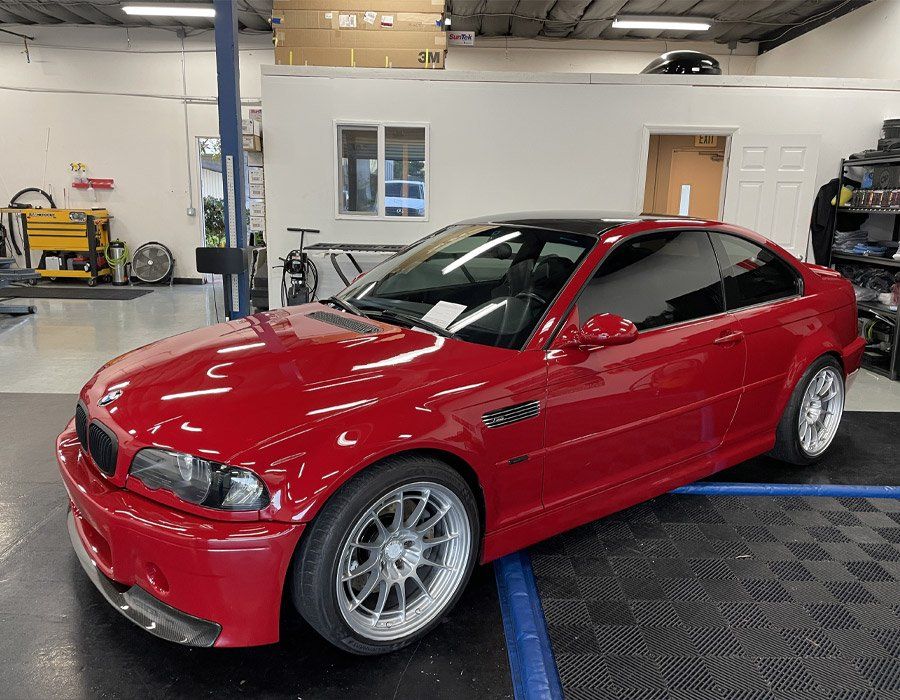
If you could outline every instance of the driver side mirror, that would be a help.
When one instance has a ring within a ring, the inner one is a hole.
[[[597,347],[617,345],[623,345],[634,341],[638,335],[638,330],[633,322],[614,314],[605,313],[592,316],[581,327],[573,339],[572,344],[581,347]]]

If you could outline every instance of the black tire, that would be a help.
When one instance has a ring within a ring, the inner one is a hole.
[[[810,365],[799,380],[783,413],[776,430],[776,440],[774,448],[768,453],[771,457],[791,464],[803,466],[813,464],[824,458],[832,446],[833,442],[822,452],[814,456],[808,455],[801,446],[798,424],[803,396],[812,378],[824,367],[829,366],[836,368],[843,384],[843,370],[839,362],[832,355],[826,355],[819,358]]]
[[[342,650],[359,655],[374,655],[388,653],[414,643],[440,624],[446,615],[457,603],[469,580],[480,550],[481,527],[476,500],[466,481],[451,467],[437,459],[418,455],[389,457],[357,474],[327,502],[305,532],[295,557],[291,578],[291,591],[294,604],[301,616],[330,643]],[[348,625],[339,608],[335,586],[341,549],[356,520],[380,498],[403,485],[423,481],[435,482],[452,490],[463,504],[470,526],[471,541],[464,573],[455,592],[443,610],[429,624],[405,637],[392,641],[370,640],[358,634]]]

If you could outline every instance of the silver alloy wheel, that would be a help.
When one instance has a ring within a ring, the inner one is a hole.
[[[810,457],[818,456],[826,450],[833,440],[841,420],[844,404],[844,391],[843,378],[838,369],[832,366],[826,366],[819,370],[811,379],[805,391],[801,402],[798,423],[800,445],[804,453]]]
[[[446,608],[463,580],[472,545],[471,525],[464,506],[458,496],[447,487],[433,482],[416,482],[394,489],[374,502],[352,526],[341,550],[336,580],[337,601],[344,619],[355,632],[366,639],[384,641],[396,640],[414,633],[423,628]]]

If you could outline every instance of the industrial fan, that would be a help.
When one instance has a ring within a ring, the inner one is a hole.
[[[154,284],[166,281],[171,281],[174,270],[174,258],[170,250],[163,244],[156,242],[148,242],[138,247],[132,255],[131,268],[132,276],[141,282]]]

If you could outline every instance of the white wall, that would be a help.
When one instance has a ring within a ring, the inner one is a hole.
[[[788,79],[706,77],[666,80],[656,76],[614,76],[563,74],[541,76],[507,73],[466,74],[447,71],[394,77],[389,71],[353,72],[345,69],[264,68],[263,99],[267,138],[266,175],[269,260],[285,253],[295,242],[282,233],[288,225],[322,229],[321,240],[407,243],[456,220],[505,211],[555,209],[635,210],[642,125],[736,126],[746,133],[817,133],[822,135],[817,183],[835,177],[840,157],[875,143],[882,119],[900,113],[900,91],[842,88],[838,81],[807,81],[807,87],[792,87]],[[430,123],[430,221],[336,221],[334,214],[335,119],[422,122]]]
[[[713,55],[719,62],[724,74],[733,75],[754,74],[757,50],[757,43],[740,44],[733,53],[724,45],[711,42],[670,42],[651,40],[634,41],[588,40],[527,40],[511,38],[477,38],[474,47],[450,46],[445,65],[450,70],[604,73],[637,74],[662,53],[675,49],[688,49],[701,51]]]
[[[0,204],[5,205],[13,193],[29,185],[50,188],[58,206],[64,206],[63,189],[68,189],[70,207],[107,206],[115,218],[112,232],[133,246],[155,239],[171,247],[176,257],[176,276],[197,278],[193,249],[202,242],[201,216],[190,217],[186,213],[189,201],[180,42],[173,33],[161,30],[131,30],[88,27],[68,28],[26,27],[19,30],[37,37],[30,47],[31,63],[27,62],[21,46],[13,37],[0,35],[0,187]],[[199,167],[194,137],[218,135],[215,58],[210,33],[186,40],[186,67],[191,178],[195,208],[199,206]],[[242,37],[241,68],[243,98],[260,99],[259,64],[273,60],[268,37]],[[90,176],[115,178],[115,190],[91,196],[71,191],[70,161],[87,162]]]
[[[900,79],[900,42],[897,35],[900,30],[900,0],[877,0],[759,56],[756,63],[756,72],[760,75],[820,76],[838,77]]]

